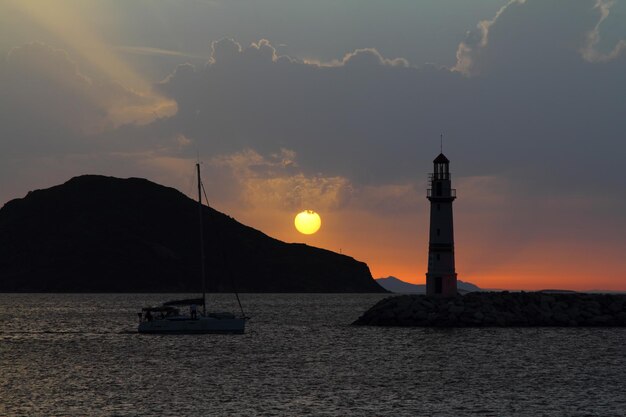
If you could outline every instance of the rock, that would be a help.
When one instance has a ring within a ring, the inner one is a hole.
[[[473,293],[449,299],[430,297],[419,295],[391,297],[379,302],[359,318],[354,324],[367,325],[392,326],[465,327],[470,326],[618,326],[626,326],[626,295],[579,294],[575,293],[546,295],[542,293],[494,293]]]
[[[601,309],[601,305],[598,301],[592,300],[586,304],[586,308],[591,311],[600,311]]]
[[[455,314],[463,313],[465,311],[465,307],[464,307],[461,305],[455,305],[450,308],[450,313]]]
[[[555,313],[553,319],[558,323],[564,325],[562,324],[567,324],[570,322],[570,318],[568,315],[563,312],[562,312],[558,311],[560,312]]]
[[[569,307],[567,303],[563,301],[559,301],[555,303],[553,309],[558,310],[565,310]]]
[[[579,309],[575,306],[568,308],[565,313],[572,319],[575,319],[579,317],[580,313]]]
[[[428,312],[424,310],[420,310],[415,313],[415,317],[419,320],[422,321],[427,319],[428,317]]]
[[[395,317],[393,310],[387,310],[384,310],[380,317],[384,320],[389,320]]]
[[[592,325],[603,326],[610,325],[612,320],[612,316],[608,315],[599,315],[601,316],[596,316],[591,318],[589,321]]]
[[[542,310],[540,314],[539,320],[542,324],[543,323],[547,324],[552,322],[552,312],[549,310]]]

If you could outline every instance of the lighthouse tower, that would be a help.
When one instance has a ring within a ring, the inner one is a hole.
[[[441,152],[434,160],[434,171],[429,177],[431,187],[427,191],[427,197],[431,204],[430,213],[430,230],[429,241],[428,270],[426,274],[426,293],[430,296],[452,297],[457,295],[457,275],[455,271],[454,250],[453,217],[452,204],[456,197],[456,190],[451,188],[451,181],[449,169],[449,161]]]

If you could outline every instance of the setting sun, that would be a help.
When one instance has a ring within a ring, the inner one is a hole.
[[[300,233],[309,235],[316,233],[319,229],[321,225],[321,219],[318,213],[311,210],[304,210],[296,215],[294,222],[296,228]]]

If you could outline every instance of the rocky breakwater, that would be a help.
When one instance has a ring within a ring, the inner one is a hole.
[[[564,326],[626,326],[626,294],[547,293],[537,292],[474,292],[452,298],[436,298],[423,295],[404,295],[385,298],[372,307],[352,324],[356,325],[434,327],[449,327]]]

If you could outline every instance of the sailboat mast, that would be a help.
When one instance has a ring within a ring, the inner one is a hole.
[[[201,274],[203,298],[203,316],[206,316],[206,276],[205,267],[206,263],[205,261],[204,238],[203,227],[202,204],[202,186],[200,172],[200,166],[199,161],[196,165],[197,174],[198,190],[199,215],[200,233],[200,240],[201,262]]]

